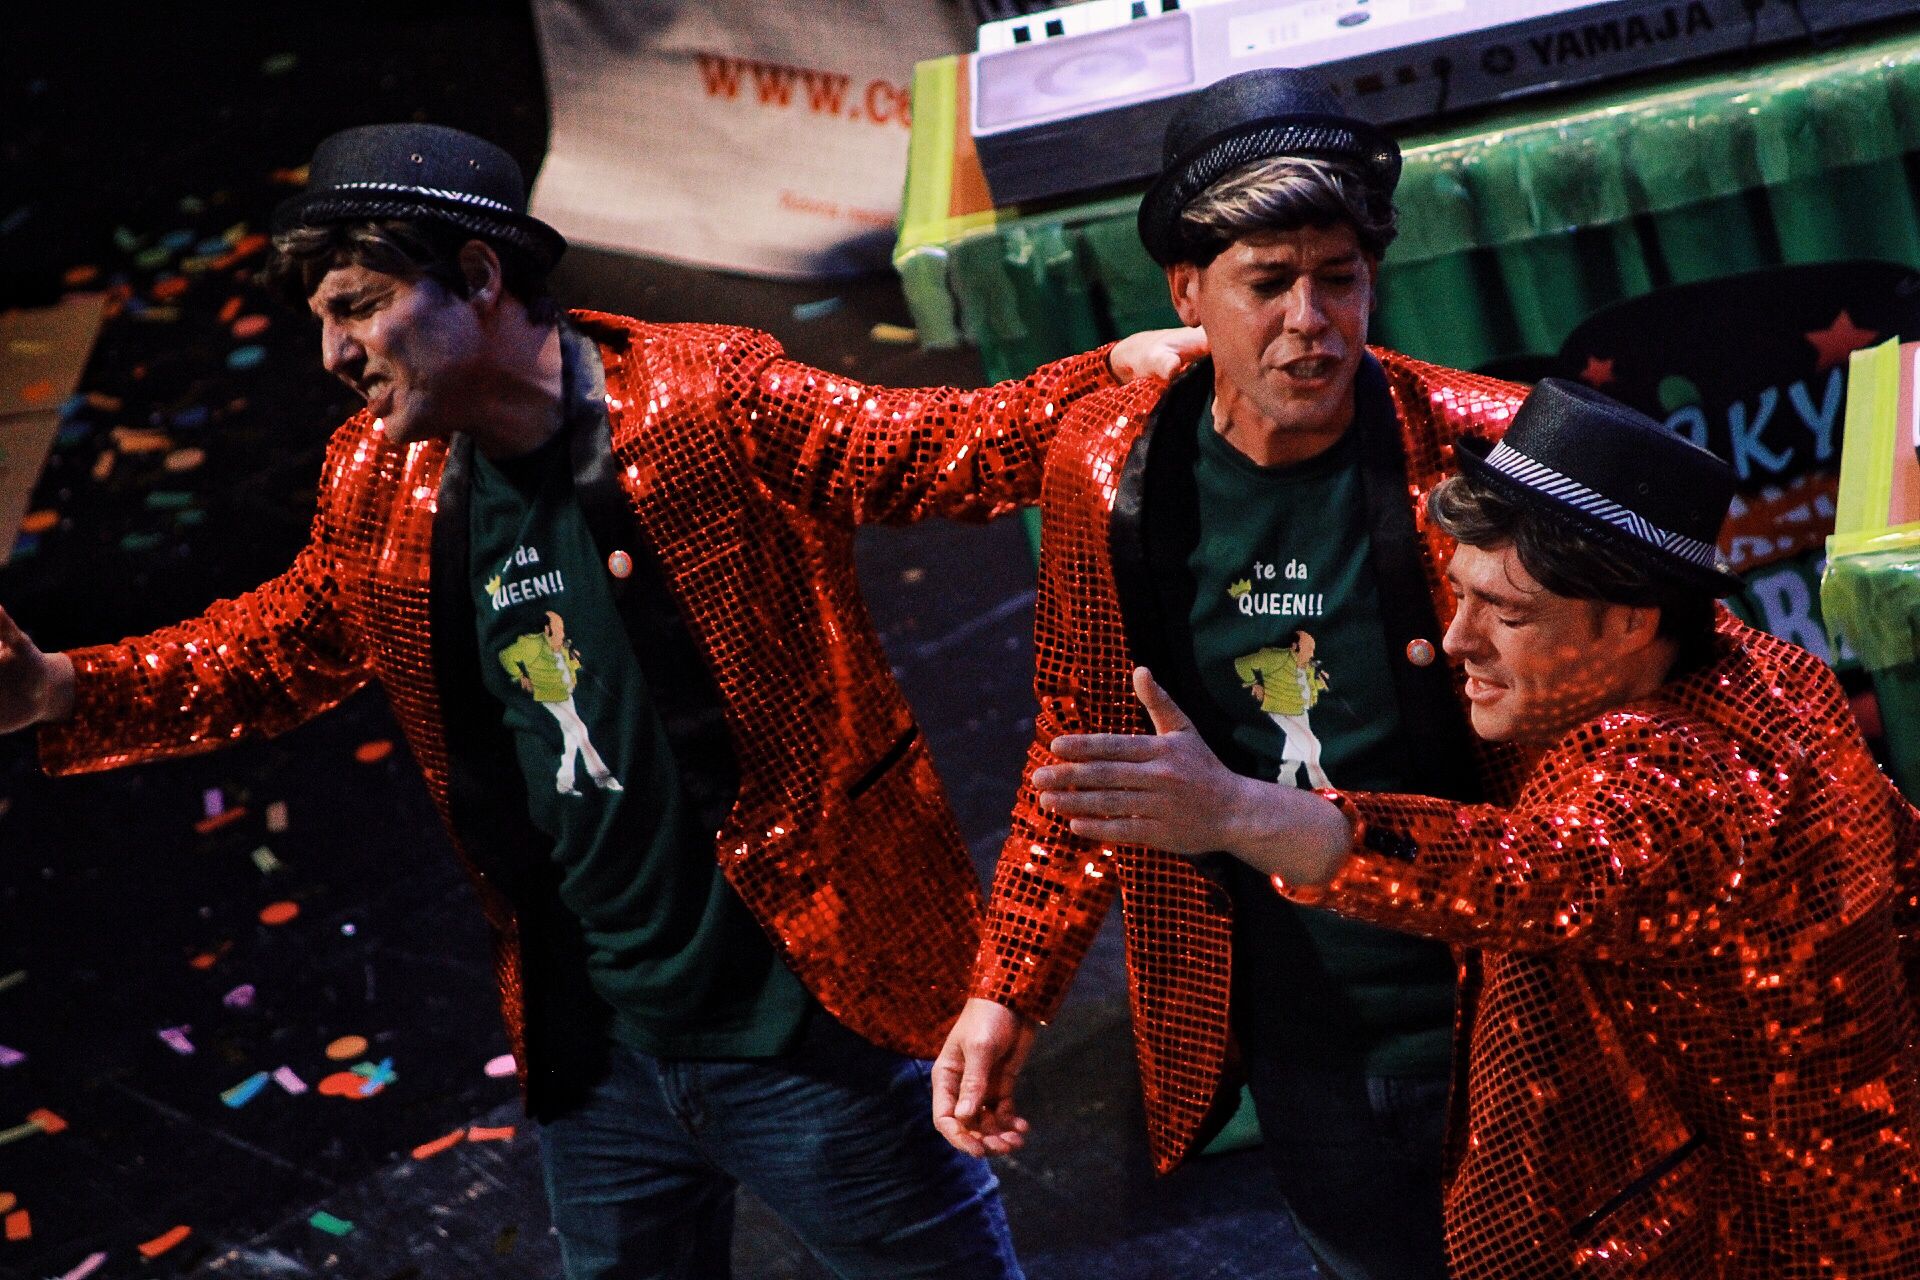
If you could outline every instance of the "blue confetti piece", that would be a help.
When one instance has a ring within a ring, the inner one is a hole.
[[[839,297],[832,297],[795,305],[792,310],[792,317],[797,321],[810,321],[822,318],[838,310],[843,303]]]
[[[209,421],[210,411],[206,405],[192,405],[175,413],[168,419],[172,426],[178,428],[194,428],[203,426]]]
[[[190,230],[182,229],[169,232],[160,239],[159,246],[170,252],[179,252],[194,243],[194,233]]]
[[[85,442],[92,434],[93,424],[83,421],[73,421],[62,426],[57,433],[55,443],[58,448],[69,448]]]
[[[267,354],[264,347],[257,345],[247,345],[235,349],[228,355],[226,363],[229,368],[235,370],[244,370],[254,368],[263,362]]]
[[[87,398],[85,393],[76,392],[65,401],[60,410],[60,415],[63,421],[72,418],[87,407]]]
[[[30,557],[37,553],[40,545],[40,534],[22,533],[18,537],[14,544],[12,551],[12,558],[16,560]]]
[[[223,237],[215,236],[200,241],[194,247],[194,255],[204,257],[218,256],[227,252],[231,247]]]
[[[220,1093],[222,1100],[229,1108],[237,1109],[244,1106],[255,1098],[271,1080],[270,1072],[260,1070],[238,1084]]]

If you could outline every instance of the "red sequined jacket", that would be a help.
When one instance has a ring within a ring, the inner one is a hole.
[[[1446,1194],[1450,1261],[1459,1280],[1511,1280],[1539,1276],[1879,1280],[1920,1275],[1920,1067],[1911,984],[1915,867],[1920,861],[1920,818],[1874,766],[1835,678],[1815,657],[1722,615],[1717,661],[1640,701],[1582,724],[1544,752],[1511,807],[1465,806],[1421,797],[1345,794],[1360,840],[1327,886],[1291,895],[1392,927],[1479,949],[1484,977],[1470,1014],[1466,1141]]]
[[[980,924],[977,880],[916,727],[855,587],[854,526],[940,515],[983,520],[1035,494],[1044,451],[1066,401],[1113,383],[1103,351],[1046,366],[1027,379],[974,391],[874,389],[788,361],[772,337],[749,330],[577,314],[565,361],[576,490],[610,574],[615,598],[700,810],[714,828],[722,869],[799,978],[832,1014],[877,1045],[930,1057],[962,1001]],[[563,1105],[598,1047],[577,929],[560,909],[545,841],[530,825],[510,741],[483,687],[467,565],[469,438],[388,446],[364,411],[339,428],[328,449],[310,540],[285,574],[190,621],[138,638],[73,652],[78,694],[73,718],[41,730],[41,761],[53,773],[95,770],[205,750],[253,734],[276,734],[327,710],[372,679],[382,684],[493,925],[504,1014],[535,1114]]]
[[[1179,576],[1179,564],[1155,563],[1178,539],[1145,537],[1146,523],[1178,519],[1183,480],[1192,478],[1192,431],[1155,431],[1161,418],[1191,424],[1212,389],[1212,366],[1202,363],[1170,387],[1152,379],[1092,395],[1072,409],[1049,456],[1043,490],[1043,548],[1035,633],[1037,710],[1035,740],[996,875],[972,993],[1042,1021],[1052,1015],[1118,889],[1123,903],[1131,1008],[1151,1149],[1162,1172],[1185,1158],[1220,1094],[1229,1038],[1231,906],[1224,891],[1184,859],[1135,846],[1099,844],[1072,833],[1067,823],[1041,809],[1031,779],[1033,770],[1053,761],[1047,745],[1062,733],[1151,732],[1129,681],[1133,664],[1146,664],[1191,712],[1201,707],[1178,677],[1192,658],[1161,642],[1163,620],[1185,613],[1155,592]],[[1451,544],[1418,515],[1424,494],[1451,471],[1452,442],[1465,432],[1497,437],[1523,394],[1519,387],[1378,351],[1361,368],[1355,389],[1362,478],[1389,652],[1407,655],[1394,669],[1408,775],[1432,795],[1500,799],[1519,767],[1510,752],[1476,743],[1466,723],[1461,675],[1433,658],[1454,600],[1444,574]]]

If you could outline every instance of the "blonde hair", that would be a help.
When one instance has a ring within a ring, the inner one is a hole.
[[[1228,171],[1194,198],[1179,212],[1178,231],[1183,259],[1204,267],[1235,241],[1255,232],[1331,226],[1344,222],[1352,226],[1364,253],[1379,259],[1397,233],[1396,214],[1390,198],[1373,193],[1358,171],[1337,161],[1281,155],[1253,161]]]

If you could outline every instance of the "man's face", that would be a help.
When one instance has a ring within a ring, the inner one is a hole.
[[[1599,712],[1631,699],[1629,687],[1645,666],[1628,661],[1638,647],[1623,624],[1631,607],[1558,595],[1545,589],[1529,574],[1510,546],[1491,549],[1460,545],[1447,572],[1459,598],[1459,607],[1444,637],[1444,650],[1464,666],[1472,727],[1488,741],[1549,741]]]
[[[1297,663],[1304,665],[1312,661],[1315,650],[1316,642],[1310,633],[1302,631],[1298,634],[1293,647]]]
[[[1218,373],[1245,396],[1272,427],[1282,432],[1320,433],[1341,430],[1352,420],[1354,379],[1365,348],[1376,264],[1362,253],[1354,228],[1342,222],[1332,227],[1263,232],[1238,240],[1205,268],[1179,263],[1167,269],[1175,306],[1183,322],[1205,327]]]
[[[320,324],[324,367],[365,398],[388,440],[402,444],[445,436],[470,425],[464,419],[485,358],[483,334],[474,305],[425,276],[412,281],[349,264],[328,272],[308,302]]]
[[[556,613],[548,612],[545,633],[549,646],[557,651],[563,646],[565,638],[565,629],[563,619]]]

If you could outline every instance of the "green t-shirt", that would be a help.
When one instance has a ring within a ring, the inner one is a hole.
[[[1257,776],[1297,786],[1396,791],[1407,789],[1395,741],[1400,719],[1375,581],[1355,430],[1316,458],[1284,467],[1259,467],[1216,432],[1210,405],[1200,416],[1195,466],[1198,538],[1186,561],[1194,594],[1189,626],[1196,668],[1216,726],[1230,725],[1231,742],[1212,745]],[[1443,1074],[1450,1058],[1454,970],[1445,945],[1287,902],[1259,874],[1233,861],[1227,883],[1235,902],[1234,1025],[1247,1048],[1333,1063],[1358,1062],[1372,1075]]]
[[[552,839],[562,901],[584,926],[592,987],[615,1010],[614,1033],[624,1042],[659,1057],[754,1058],[779,1055],[796,1040],[812,1002],[719,870],[711,836],[696,829],[668,738],[616,608],[595,543],[574,492],[565,431],[531,455],[494,463],[474,453],[470,569],[485,687],[499,700],[525,777],[532,821]]]

